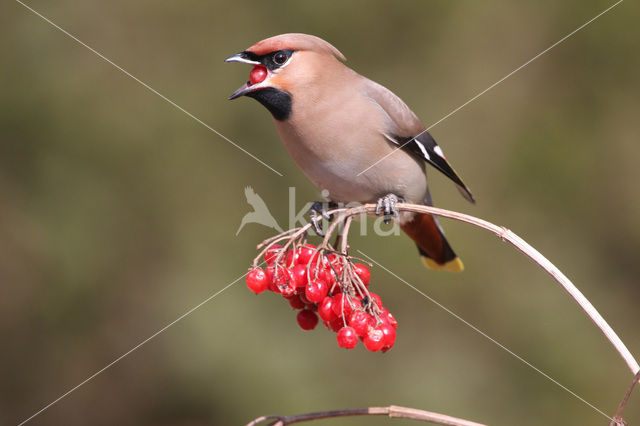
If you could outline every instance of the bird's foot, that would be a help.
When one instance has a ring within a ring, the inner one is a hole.
[[[330,222],[333,218],[333,215],[329,215],[327,211],[338,207],[337,203],[331,202],[321,202],[317,201],[312,203],[309,214],[310,220],[313,225],[315,232],[320,236],[325,236],[322,227],[322,220],[323,218]]]
[[[377,216],[384,212],[384,223],[389,224],[393,218],[398,217],[398,211],[395,205],[399,202],[404,202],[404,200],[394,194],[390,193],[378,199],[375,212]]]

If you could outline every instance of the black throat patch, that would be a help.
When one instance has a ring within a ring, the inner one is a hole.
[[[286,92],[270,87],[247,93],[246,96],[253,98],[260,102],[264,106],[265,106],[277,121],[284,121],[290,116],[292,107],[292,99],[290,94]]]

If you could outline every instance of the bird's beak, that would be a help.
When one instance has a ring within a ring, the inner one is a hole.
[[[261,63],[250,58],[246,51],[242,51],[225,59],[225,62],[238,62],[250,64],[255,65],[261,65]],[[251,85],[249,81],[248,81],[235,91],[229,98],[229,101],[245,95],[253,91],[258,90],[260,85]]]
[[[230,95],[229,100],[232,100],[245,95],[253,90],[249,84],[249,82],[245,83]]]
[[[253,60],[249,59],[249,57],[246,51],[245,51],[238,53],[229,57],[225,59],[225,62],[238,62],[251,64],[255,65],[259,65],[261,63],[260,62]]]

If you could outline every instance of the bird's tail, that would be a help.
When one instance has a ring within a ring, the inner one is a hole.
[[[440,226],[435,217],[429,214],[415,214],[413,220],[402,225],[401,228],[416,244],[420,253],[423,262],[426,267],[435,270],[443,270],[451,272],[461,272],[464,268],[463,262],[459,259],[448,243]]]

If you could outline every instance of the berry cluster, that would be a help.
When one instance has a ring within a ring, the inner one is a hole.
[[[348,256],[335,252],[325,254],[327,250],[317,248],[311,244],[300,244],[288,249],[277,244],[271,244],[263,252],[263,258],[267,265],[266,269],[254,266],[247,275],[246,280],[248,288],[256,294],[269,290],[282,295],[293,309],[298,310],[297,321],[302,330],[313,330],[321,319],[327,328],[337,333],[337,343],[341,348],[354,349],[360,339],[368,350],[386,352],[394,346],[396,336],[397,322],[392,314],[383,306],[381,298],[376,294],[368,290],[371,274],[369,268],[362,264],[354,264]]]

